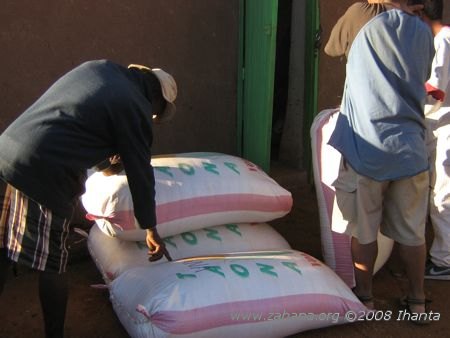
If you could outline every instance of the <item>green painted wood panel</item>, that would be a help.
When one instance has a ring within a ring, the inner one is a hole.
[[[314,119],[318,112],[318,90],[319,56],[321,28],[320,23],[319,0],[307,0],[306,5],[306,26],[305,49],[305,105],[304,128],[304,145],[305,153],[304,158],[305,168],[307,168],[309,180],[312,181],[312,157],[311,148],[310,129]]]
[[[243,26],[243,38],[244,42],[243,59],[242,134],[242,156],[258,165],[267,172],[270,168],[270,159],[272,116],[276,45],[277,14],[278,6],[278,0],[245,0],[243,7],[244,13]]]

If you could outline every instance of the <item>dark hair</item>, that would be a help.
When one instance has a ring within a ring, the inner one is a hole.
[[[151,97],[162,97],[162,92],[161,85],[158,79],[153,73],[149,71],[145,71],[145,75],[147,79],[149,87],[150,90],[149,90]]]
[[[433,20],[442,20],[443,18],[443,0],[409,0],[407,5],[411,5],[422,4],[424,7],[422,11],[423,13],[428,19]]]
[[[158,79],[152,72],[147,71],[145,72],[148,82],[149,86],[150,98],[149,98],[152,104],[153,113],[157,114],[162,113],[165,109],[167,103],[162,94],[162,90],[160,81]]]
[[[149,69],[142,67],[129,67],[130,71],[139,72],[144,74],[145,80],[145,94],[148,99],[151,102],[152,110],[151,114],[158,115],[164,112],[166,107],[167,103],[163,96],[161,84],[159,80],[153,72]]]
[[[423,10],[425,15],[431,20],[442,20],[443,18],[443,0],[426,0],[424,4],[424,8]]]

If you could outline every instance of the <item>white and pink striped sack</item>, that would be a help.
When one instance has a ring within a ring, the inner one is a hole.
[[[335,189],[332,184],[338,176],[341,154],[334,148],[327,144],[335,127],[339,111],[338,109],[328,109],[319,113],[314,120],[310,130],[311,134],[313,173],[318,203],[323,258],[325,263],[333,269],[350,287],[354,287],[354,274],[350,244],[351,237],[350,236],[332,231],[332,223],[333,207],[335,195]],[[374,272],[376,273],[386,262],[389,258],[392,251],[394,242],[380,233],[378,235],[378,255],[376,260]],[[336,214],[334,216],[336,221]]]
[[[257,224],[227,224],[186,232],[172,236],[164,237],[164,241],[172,259],[175,260],[199,255],[218,254],[241,251],[251,251],[289,249],[291,248],[287,241],[272,227],[264,222]],[[125,241],[115,237],[111,237],[103,233],[98,226],[93,226],[89,232],[87,245],[91,255],[104,280],[108,284],[126,270],[138,267],[145,267],[150,268],[168,260],[164,257],[155,262],[149,262],[148,247],[145,241]]]
[[[347,285],[329,268],[316,259],[302,252],[291,250],[286,251],[237,253],[212,257],[200,257],[158,264],[150,268],[136,268],[127,270],[110,284],[110,298],[117,316],[130,336],[135,338],[140,337],[226,338],[233,337],[285,337],[299,332],[356,321],[367,313],[367,309],[354,295]]]
[[[218,153],[184,153],[172,155],[154,157],[151,161],[155,172],[156,210],[159,234],[164,237],[210,226],[232,223],[263,223],[284,216],[292,209],[292,194],[282,187],[254,164],[242,158]],[[140,229],[134,215],[133,204],[126,176],[123,172],[112,176],[104,176],[100,171],[91,175],[86,181],[86,192],[82,197],[82,203],[88,213],[87,217],[95,221],[106,234],[126,240],[145,240],[145,231]]]

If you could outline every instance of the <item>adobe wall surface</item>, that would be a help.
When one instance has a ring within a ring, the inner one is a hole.
[[[4,130],[12,120],[30,105],[59,77],[74,67],[87,60],[106,58],[122,64],[140,63],[165,69],[174,75],[179,87],[177,119],[167,125],[155,128],[154,153],[194,151],[219,151],[232,153],[236,152],[236,106],[239,17],[239,0],[212,0],[204,1],[182,0],[137,0],[131,1],[109,0],[96,1],[84,0],[47,0],[35,1],[15,0],[3,2],[0,14],[0,44],[2,48],[0,55],[0,88],[2,95],[0,102],[0,131]]]

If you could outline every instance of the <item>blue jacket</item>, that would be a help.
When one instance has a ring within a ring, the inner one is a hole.
[[[71,217],[74,208],[85,188],[86,170],[113,155],[119,154],[127,174],[130,189],[132,194],[136,218],[144,229],[156,226],[155,205],[154,176],[150,162],[152,139],[152,113],[149,84],[143,72],[125,67],[105,60],[87,62],[74,69],[55,82],[38,100],[14,121],[0,136],[0,177],[32,199],[45,206],[60,216]]]

